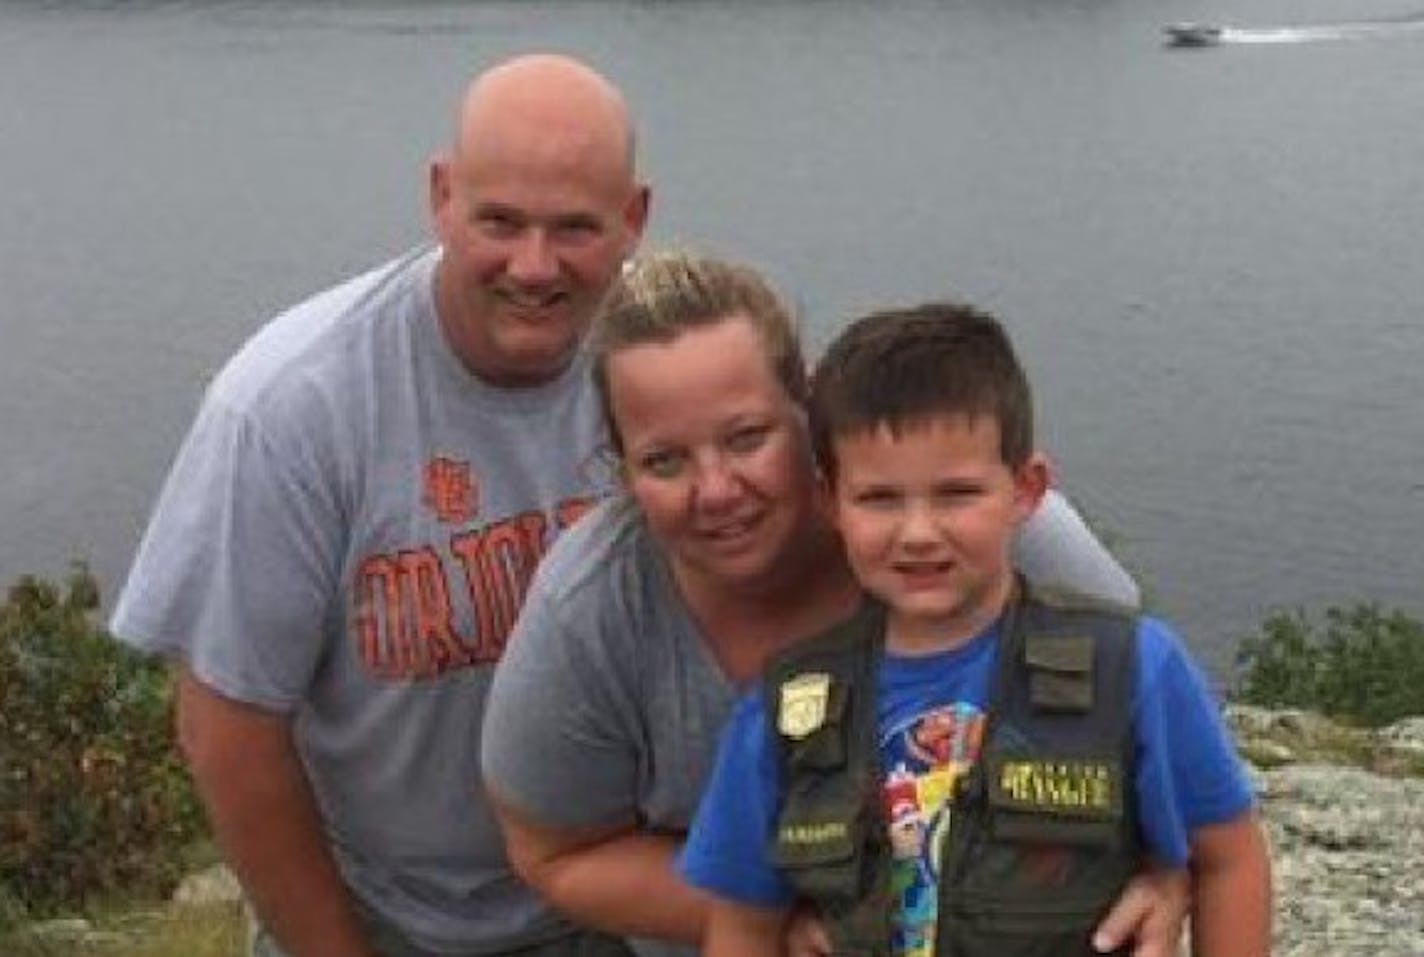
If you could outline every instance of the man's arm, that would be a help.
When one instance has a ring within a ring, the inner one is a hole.
[[[676,836],[638,831],[634,822],[594,827],[560,827],[538,823],[491,793],[490,802],[502,827],[508,856],[517,874],[562,912],[581,923],[621,935],[657,937],[695,944],[701,940],[710,898],[685,883],[675,871],[675,857],[681,842]]]
[[[1271,938],[1271,894],[1268,852],[1257,814],[1254,810],[1226,822],[1199,827],[1192,833],[1190,865],[1194,889],[1192,913],[1193,952],[1202,957],[1263,957],[1269,953]]]
[[[181,744],[222,851],[241,882],[263,924],[293,957],[374,957],[324,837],[315,803],[292,740],[289,719],[224,697],[198,680],[185,665],[181,670],[178,691],[178,729]]]

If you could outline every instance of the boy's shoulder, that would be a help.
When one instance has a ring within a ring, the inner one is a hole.
[[[1051,584],[1031,584],[1021,579],[1026,601],[1039,605],[1052,612],[1090,615],[1094,614],[1120,618],[1136,619],[1141,616],[1141,610],[1136,607],[1120,603],[1104,597],[1090,594]]]

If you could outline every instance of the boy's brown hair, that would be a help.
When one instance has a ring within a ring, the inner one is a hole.
[[[1012,469],[1024,465],[1033,451],[1033,415],[1030,385],[1005,330],[995,317],[971,306],[950,302],[934,302],[907,309],[879,311],[852,322],[830,345],[813,372],[809,404],[811,437],[819,464],[830,481],[837,477],[833,443],[837,437],[885,427],[897,436],[908,427],[940,415],[988,416],[999,424],[1001,459]]]

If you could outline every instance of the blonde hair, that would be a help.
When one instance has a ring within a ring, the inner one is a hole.
[[[759,273],[750,267],[686,251],[674,250],[643,255],[630,263],[614,284],[593,323],[590,340],[594,358],[594,378],[615,452],[622,454],[621,435],[611,407],[607,366],[611,354],[640,344],[673,342],[688,330],[714,325],[734,316],[746,317],[758,334],[771,370],[792,401],[803,405],[807,394],[807,377],[795,320],[777,293]]]

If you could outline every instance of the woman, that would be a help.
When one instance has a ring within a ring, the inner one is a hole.
[[[495,679],[485,718],[482,763],[514,867],[573,918],[635,937],[639,953],[683,954],[699,937],[706,900],[676,878],[673,861],[715,752],[718,733],[739,687],[756,678],[770,653],[849,614],[861,596],[817,501],[816,477],[804,425],[805,369],[792,321],[778,298],[754,272],[718,261],[673,254],[646,258],[616,287],[594,329],[595,373],[627,493],[597,508],[563,536],[541,563]],[[1054,582],[1135,604],[1136,587],[1056,495],[1020,548],[1028,570],[1048,564],[1064,572]],[[1135,924],[1148,900],[1158,945],[1170,947],[1184,901],[1138,883],[1118,916],[1126,927]]]

